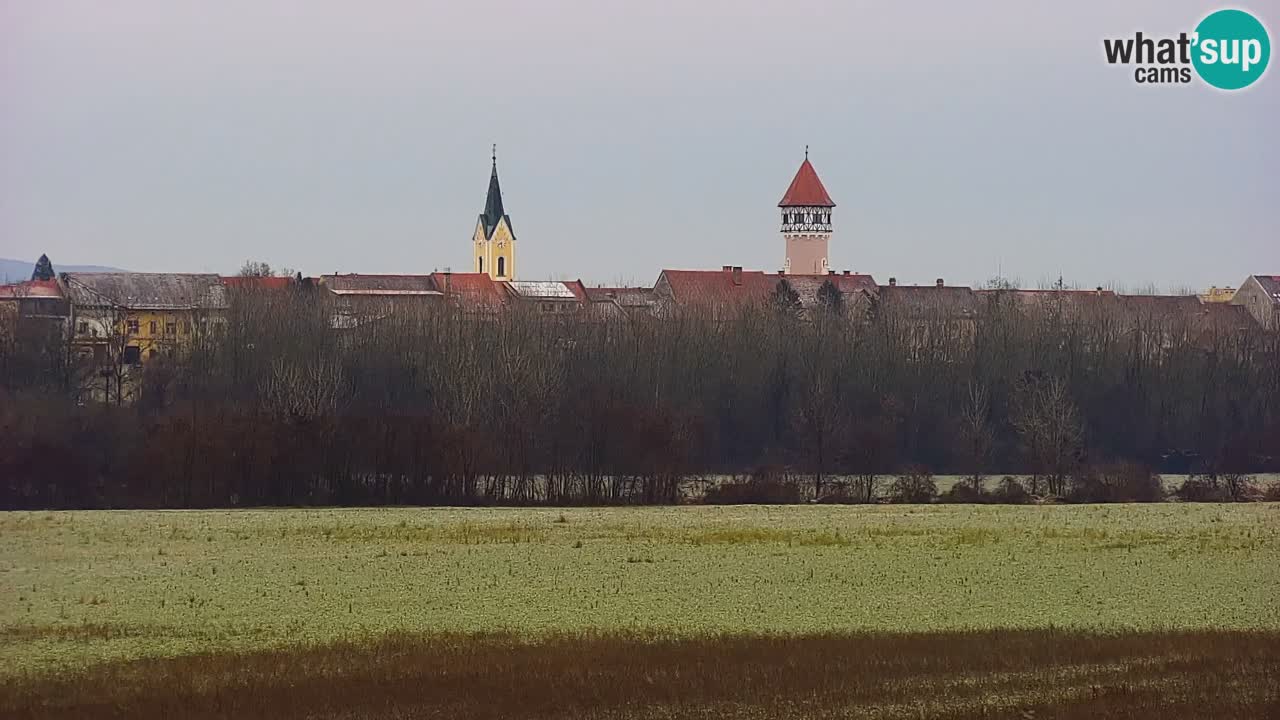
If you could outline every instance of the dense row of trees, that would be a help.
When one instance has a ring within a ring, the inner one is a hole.
[[[516,310],[494,317],[478,317],[447,308],[403,308],[352,329],[334,329],[331,301],[315,291],[236,292],[224,324],[194,337],[179,356],[153,360],[132,375],[131,403],[86,401],[81,386],[86,373],[69,348],[50,343],[9,343],[0,348],[0,507],[112,507],[418,503],[675,503],[686,480],[708,474],[804,477],[807,494],[872,498],[890,474],[954,473],[978,481],[989,472],[1031,474],[1032,493],[1066,495],[1074,479],[1090,477],[1090,468],[1120,461],[1151,467],[1179,456],[1207,477],[1263,470],[1280,451],[1280,341],[1274,333],[1245,334],[1186,326],[1187,318],[1075,312],[1062,303],[1019,304],[991,296],[975,319],[936,309],[850,311],[837,294],[802,312],[783,288],[768,304],[712,319],[707,312],[675,312],[661,318],[542,317]]]

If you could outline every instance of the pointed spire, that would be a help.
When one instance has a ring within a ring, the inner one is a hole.
[[[498,223],[505,215],[496,165],[496,143],[492,149],[492,167],[491,174],[483,217],[486,235],[491,234]]]

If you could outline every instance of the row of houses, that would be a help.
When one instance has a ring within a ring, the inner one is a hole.
[[[1124,295],[1105,290],[982,290],[946,284],[941,278],[931,285],[902,285],[892,278],[882,286],[871,275],[831,271],[824,275],[798,275],[745,270],[737,265],[714,270],[663,270],[652,287],[590,287],[581,281],[500,281],[485,273],[375,274],[334,274],[315,277],[230,277],[213,274],[147,273],[63,273],[53,278],[0,286],[0,332],[14,338],[22,331],[61,334],[83,353],[136,365],[166,354],[222,321],[236,293],[299,290],[319,293],[333,301],[333,327],[350,330],[416,307],[448,305],[476,314],[491,314],[518,308],[535,315],[560,316],[582,313],[601,318],[663,316],[689,309],[721,315],[771,301],[785,282],[801,312],[836,299],[843,312],[858,318],[887,313],[919,323],[945,320],[963,332],[994,302],[1026,307],[1049,306],[1066,314],[1112,313],[1136,320],[1182,318],[1214,330],[1249,332],[1276,327],[1280,316],[1280,275],[1251,275],[1231,297]]]

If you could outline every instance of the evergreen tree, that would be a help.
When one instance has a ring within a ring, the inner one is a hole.
[[[49,259],[46,254],[42,254],[35,265],[31,278],[31,280],[50,280],[54,279],[55,275],[53,267]]]
[[[822,307],[836,315],[843,315],[844,311],[844,297],[832,281],[828,278],[820,287],[817,294],[817,298],[818,302]]]
[[[777,284],[770,301],[774,309],[781,314],[798,316],[803,308],[798,294],[786,279],[781,279]]]

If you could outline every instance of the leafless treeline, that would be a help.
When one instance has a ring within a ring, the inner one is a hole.
[[[1027,305],[991,294],[976,317],[951,314],[944,308],[871,308],[868,318],[831,305],[800,313],[784,298],[733,313],[679,312],[639,318],[545,317],[517,309],[484,318],[441,306],[373,310],[356,328],[334,329],[334,307],[316,291],[238,294],[220,330],[196,336],[180,356],[149,361],[136,380],[134,403],[83,402],[75,354],[55,341],[6,343],[0,351],[0,504],[4,507],[85,507],[423,503],[672,503],[686,479],[702,474],[802,474],[817,495],[831,491],[831,477],[858,478],[845,492],[869,497],[882,477],[910,467],[979,478],[990,472],[1034,474],[1039,492],[1060,493],[1081,469],[1119,460],[1157,466],[1174,449],[1199,473],[1260,472],[1280,450],[1280,341],[1274,333],[1238,333],[1178,315],[1121,313],[1057,301]]]

